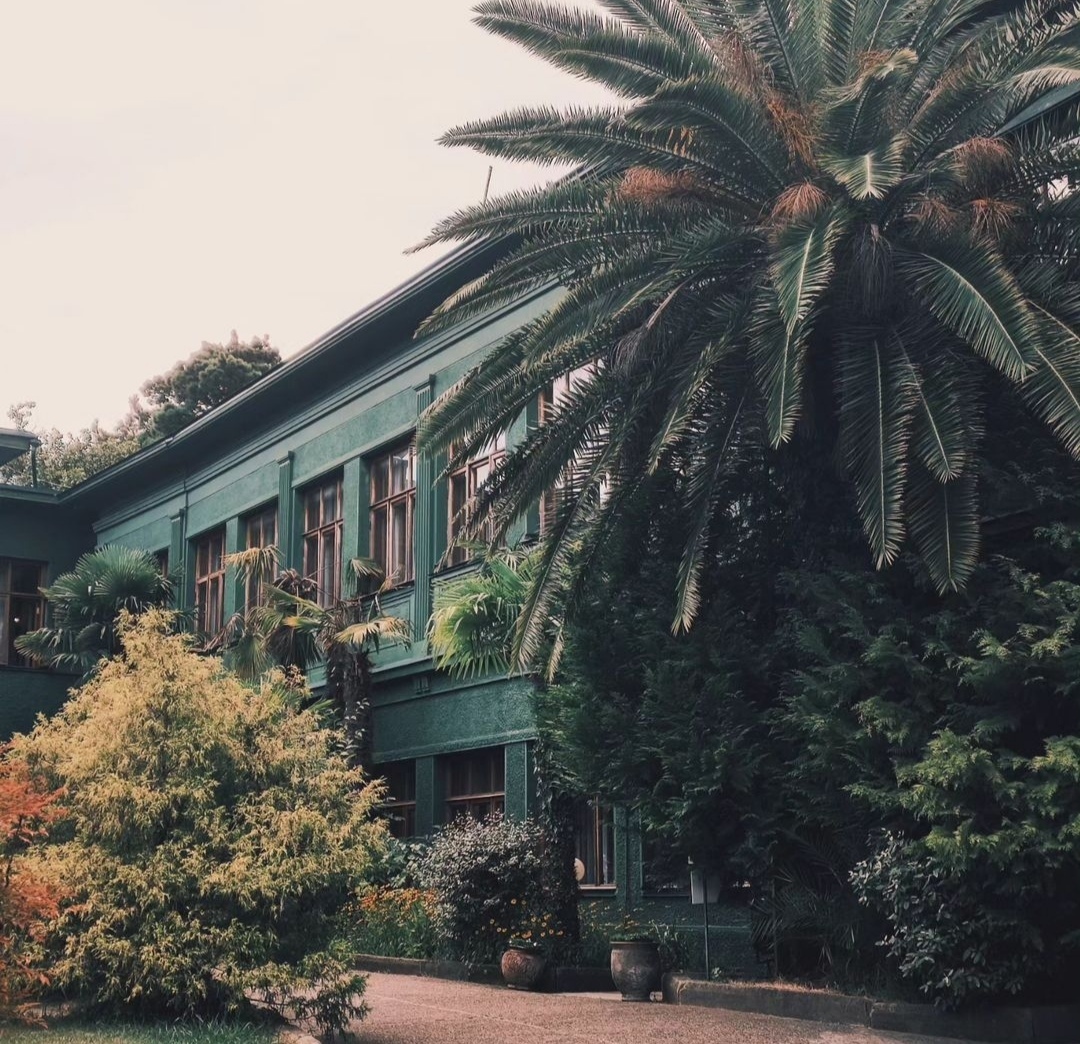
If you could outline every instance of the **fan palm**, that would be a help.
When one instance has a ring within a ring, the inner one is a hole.
[[[434,607],[429,626],[430,649],[436,666],[461,679],[509,672],[515,626],[532,577],[535,551],[505,548],[487,550],[476,548],[481,557],[479,567],[455,578],[437,583],[434,592]]]
[[[171,601],[173,586],[153,554],[119,545],[106,545],[80,557],[72,571],[62,574],[43,592],[51,606],[52,626],[37,629],[15,640],[18,650],[39,665],[80,674],[88,673],[101,659],[113,656],[119,649],[115,622],[122,609],[136,614],[154,606],[165,606]]]
[[[477,23],[569,72],[608,87],[619,103],[590,109],[525,108],[453,129],[443,142],[510,159],[578,166],[574,177],[468,207],[441,223],[425,243],[505,237],[509,249],[486,273],[447,300],[420,329],[430,333],[542,289],[562,287],[555,305],[502,340],[485,360],[432,405],[420,426],[421,448],[450,451],[449,472],[490,440],[557,378],[574,375],[570,390],[478,491],[465,536],[500,535],[550,488],[559,487],[558,506],[518,622],[514,659],[519,667],[538,651],[546,618],[579,589],[606,537],[660,470],[679,477],[669,507],[685,538],[673,627],[688,628],[697,614],[715,518],[739,504],[732,463],[753,454],[774,475],[800,443],[804,458],[844,469],[875,564],[885,567],[911,539],[941,592],[962,587],[978,555],[977,473],[985,398],[997,384],[1013,391],[1075,457],[1080,455],[1080,292],[1073,282],[1080,236],[1080,197],[1068,188],[1079,172],[1080,3],[1036,0],[1021,4],[960,0],[597,0],[604,14],[520,0],[493,0],[478,7]]]
[[[279,556],[276,547],[256,548],[226,557],[227,564],[235,568],[245,588],[255,596],[243,613],[236,614],[210,643],[210,648],[225,650],[228,665],[242,677],[254,679],[276,664],[304,671],[324,660],[326,664],[326,700],[342,717],[354,763],[367,766],[370,761],[370,709],[372,656],[383,644],[408,643],[411,629],[406,619],[383,613],[379,597],[388,585],[384,573],[374,561],[362,557],[348,561],[345,573],[346,596],[326,606],[319,603],[316,582],[291,569],[278,572]]]

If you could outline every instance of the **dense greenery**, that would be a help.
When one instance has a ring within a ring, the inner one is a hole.
[[[661,522],[640,519],[636,538],[613,544],[604,560],[607,585],[587,595],[581,613],[568,623],[560,684],[538,693],[540,729],[561,771],[563,785],[635,806],[645,830],[734,884],[748,879],[755,886],[756,942],[778,970],[880,985],[882,975],[947,1005],[1018,992],[1032,998],[1064,997],[1080,965],[1080,900],[1074,884],[1080,871],[1080,532],[1062,522],[1033,530],[1028,515],[1001,521],[988,558],[974,569],[965,590],[941,600],[921,560],[909,555],[887,574],[867,571],[845,532],[828,527],[828,497],[800,516],[773,510],[766,486],[757,500],[750,484],[744,515],[727,523],[728,551],[708,564],[709,604],[689,635],[672,635],[667,581],[679,567],[679,546]],[[1055,473],[1013,471],[1012,481],[1042,494],[1041,514],[1075,516],[1076,473],[1058,458]],[[996,491],[1009,484],[985,466]],[[800,483],[788,487],[797,504]]]
[[[162,572],[161,565],[153,554],[119,545],[107,545],[80,556],[73,571],[59,575],[45,591],[51,610],[51,624],[16,639],[17,648],[35,663],[78,674],[86,674],[103,658],[114,655],[119,649],[116,628],[118,614],[123,610],[133,613],[167,605],[172,598],[173,584]]]
[[[379,791],[364,781],[339,752],[344,738],[313,710],[296,710],[305,695],[297,678],[273,674],[252,688],[223,670],[219,660],[192,652],[189,638],[171,633],[172,619],[159,609],[121,620],[122,655],[104,664],[55,716],[16,741],[13,754],[43,788],[64,787],[65,820],[33,854],[38,864],[64,883],[67,896],[51,929],[51,967],[57,983],[102,1006],[121,1011],[210,1016],[243,1009],[247,992],[277,1007],[285,1005],[333,1030],[363,1013],[363,979],[351,973],[346,911],[356,896],[373,851],[383,843],[385,827],[375,814]]]
[[[512,333],[426,413],[420,434],[422,447],[450,451],[452,470],[508,425],[556,379],[575,377],[538,427],[497,468],[469,507],[467,535],[501,534],[557,483],[560,503],[519,620],[514,666],[525,667],[541,648],[546,620],[580,596],[609,539],[670,474],[664,508],[680,547],[671,615],[678,630],[689,628],[701,608],[705,568],[727,513],[739,510],[743,491],[730,478],[748,452],[762,455],[766,475],[795,461],[823,472],[839,461],[845,477],[835,509],[858,518],[873,561],[883,567],[914,546],[939,591],[961,588],[978,562],[978,464],[987,398],[1004,393],[1022,403],[1074,453],[1080,452],[1080,303],[1074,283],[1080,197],[1065,187],[1080,163],[1077,93],[1059,89],[1080,79],[1075,3],[1069,0],[991,3],[926,0],[609,0],[600,13],[521,0],[489,0],[478,7],[478,24],[569,72],[609,87],[619,103],[590,109],[520,109],[451,130],[443,140],[502,158],[579,166],[576,177],[468,207],[440,224],[428,242],[506,236],[509,250],[485,274],[449,299],[421,329],[428,334],[552,284],[565,288],[554,306]]]
[[[243,678],[254,681],[276,666],[306,671],[321,661],[326,663],[326,681],[322,696],[339,715],[345,732],[350,760],[359,767],[371,766],[371,728],[372,656],[383,645],[409,643],[412,634],[408,620],[382,612],[380,596],[390,586],[380,565],[367,557],[350,559],[345,566],[342,590],[337,598],[324,605],[315,581],[293,569],[279,570],[279,551],[272,545],[226,556],[226,563],[234,569],[249,595],[245,609],[226,622],[220,634],[209,638],[208,649],[224,651],[226,663]]]
[[[28,778],[23,766],[6,758],[0,762],[0,1022],[13,1019],[32,1022],[35,1017],[33,1000],[48,983],[38,960],[41,940],[47,923],[57,914],[60,891],[54,880],[26,868],[22,857],[27,846],[47,836],[48,830],[63,813],[56,800],[62,795],[55,791],[43,791]]]
[[[13,404],[7,416],[18,430],[35,432],[42,443],[37,452],[37,478],[40,486],[64,490],[119,462],[157,440],[172,435],[214,407],[221,404],[282,364],[279,353],[266,338],[255,337],[249,342],[241,342],[234,330],[227,344],[204,343],[197,352],[168,371],[144,383],[140,395],[133,396],[128,414],[112,429],[102,427],[98,421],[74,434],[57,429],[39,430],[33,420],[34,401]],[[32,482],[30,455],[26,454],[0,468],[0,483],[29,486]]]
[[[248,342],[240,342],[235,329],[226,344],[204,342],[198,351],[165,373],[146,382],[141,389],[145,402],[143,407],[142,440],[144,444],[175,434],[190,423],[229,399],[281,365],[281,356],[266,337],[254,337]]]
[[[567,928],[555,918],[559,904],[556,895],[563,871],[553,857],[547,832],[535,821],[516,822],[497,816],[479,822],[463,816],[439,831],[417,866],[420,884],[433,895],[437,930],[445,955],[472,963],[496,962],[511,938],[523,938],[543,945],[557,955],[570,940]]]

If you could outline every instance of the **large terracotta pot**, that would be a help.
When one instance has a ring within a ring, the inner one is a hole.
[[[660,989],[661,979],[661,964],[658,946],[654,941],[636,940],[632,941],[613,941],[611,945],[611,971],[613,982],[622,994],[623,1001],[649,1002],[651,992]]]
[[[500,969],[505,983],[512,988],[527,990],[532,990],[536,988],[545,970],[547,962],[543,953],[534,948],[511,945],[501,956]]]

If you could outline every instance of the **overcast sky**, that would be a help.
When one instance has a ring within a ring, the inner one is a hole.
[[[434,139],[452,125],[522,104],[566,104],[600,99],[599,93],[471,24],[469,0],[96,0],[7,2],[0,56],[0,287],[0,427],[10,403],[35,399],[38,426],[81,427],[96,418],[112,425],[141,383],[208,342],[266,333],[287,357],[439,255],[403,255],[440,217],[481,197],[489,160],[477,154],[438,147]],[[496,163],[493,193],[551,178],[551,173]]]

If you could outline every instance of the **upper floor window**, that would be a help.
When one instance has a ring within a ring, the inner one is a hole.
[[[415,501],[415,454],[411,439],[370,461],[370,503],[371,557],[382,567],[387,578],[393,583],[399,584],[411,581],[414,576],[413,551],[413,536]]]
[[[490,815],[503,812],[505,795],[505,762],[503,747],[492,747],[445,757],[446,814],[447,822],[462,816],[469,816],[475,819],[482,819]]]
[[[481,454],[451,474],[449,479],[448,532],[449,561],[452,566],[467,562],[472,557],[468,548],[457,546],[456,542],[463,534],[468,524],[472,504],[478,490],[506,455],[506,434],[500,434]],[[481,536],[486,542],[491,543],[492,534],[489,529]]]
[[[308,488],[303,495],[304,528],[303,539],[303,574],[316,582],[317,589],[316,601],[324,608],[334,605],[341,597],[343,525],[343,502],[342,479],[338,476]]]
[[[582,801],[577,808],[575,836],[575,875],[581,887],[598,887],[615,885],[615,875],[614,817],[612,807],[595,801]]]
[[[225,568],[225,530],[221,528],[203,535],[196,541],[195,566],[195,595],[196,627],[199,632],[206,635],[214,635],[220,631],[224,622]]]
[[[383,775],[387,784],[387,797],[382,803],[382,808],[387,815],[391,835],[397,838],[406,838],[416,836],[416,763],[414,759],[385,764],[377,767],[376,771]]]
[[[594,364],[578,368],[555,379],[550,386],[541,393],[538,412],[540,425],[544,425],[552,421],[576,387],[596,373]],[[540,506],[540,533],[545,534],[554,522],[560,505],[560,490],[568,476],[564,473],[563,477],[543,495]],[[572,476],[574,465],[570,464],[570,476]]]
[[[40,562],[0,557],[0,665],[27,667],[33,664],[15,648],[15,639],[44,625],[45,601],[40,591],[45,579],[45,564]]]
[[[277,542],[277,513],[276,506],[270,505],[248,516],[245,522],[245,549],[250,550],[275,546]],[[249,576],[245,582],[245,605],[249,610],[261,601],[260,579],[253,576]]]

